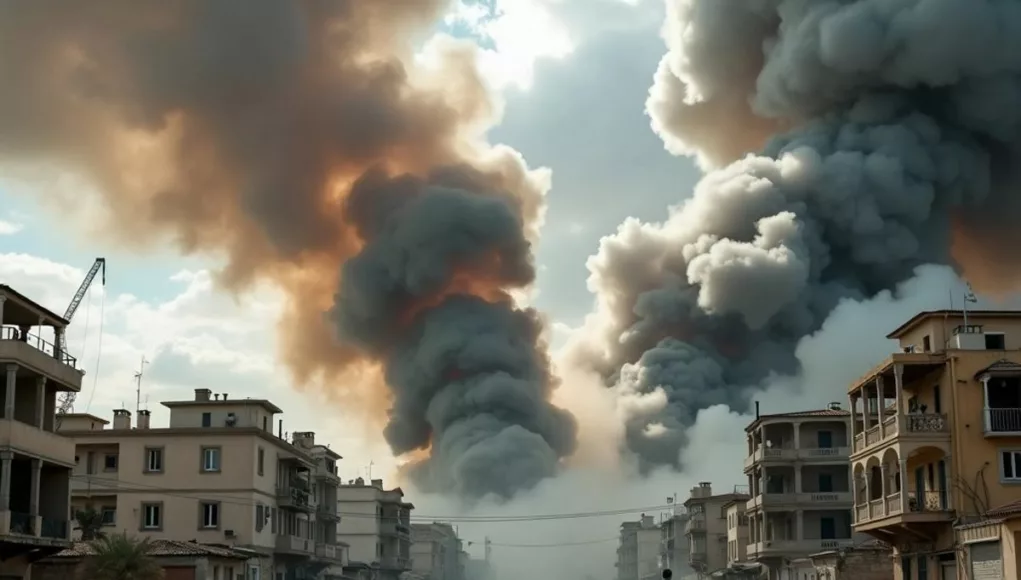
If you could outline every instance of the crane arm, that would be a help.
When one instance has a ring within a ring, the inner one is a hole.
[[[65,312],[64,317],[66,321],[70,322],[80,305],[86,293],[90,287],[97,274],[102,270],[102,283],[105,287],[105,267],[106,259],[101,257],[96,259],[93,265],[83,281]]]

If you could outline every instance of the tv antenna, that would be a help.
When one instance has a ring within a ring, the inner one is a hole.
[[[140,397],[142,379],[144,375],[144,370],[145,366],[148,362],[143,355],[141,359],[140,367],[138,372],[133,375],[136,382],[136,409],[135,413],[136,417],[141,409],[141,395]]]

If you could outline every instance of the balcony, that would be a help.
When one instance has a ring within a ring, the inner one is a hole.
[[[0,539],[4,536],[17,536],[19,542],[24,542],[60,546],[70,544],[70,528],[69,521],[35,516],[27,513],[10,511],[0,511]]]
[[[276,535],[275,546],[277,551],[291,554],[310,555],[314,553],[314,542],[308,539],[295,536],[285,535]]]
[[[919,493],[909,491],[894,493],[882,498],[872,500],[856,506],[853,513],[855,531],[864,531],[906,524],[928,524],[953,521],[954,513],[950,506],[950,499],[948,491],[926,491]]]
[[[29,334],[25,340],[20,340],[20,329],[10,326],[1,326],[0,331],[0,363],[13,362],[40,375],[44,376],[76,391],[80,390],[83,372],[78,370],[76,366],[77,362],[75,358],[66,353],[54,354],[58,349],[51,343],[34,334]]]
[[[746,504],[746,509],[778,507],[811,506],[821,508],[852,504],[853,496],[851,492],[810,492],[792,493],[766,493],[751,497]]]
[[[1021,436],[1021,408],[990,408],[988,407],[984,409],[984,433],[986,437],[1016,437]]]
[[[853,546],[854,540],[850,538],[840,539],[771,540],[755,543],[749,543],[746,548],[748,557],[752,559],[774,557],[786,557],[798,555],[806,555],[825,551],[849,548]]]
[[[308,492],[296,487],[281,486],[277,488],[277,500],[279,508],[289,509],[311,513],[314,509],[310,501],[310,496]]]
[[[315,547],[315,554],[317,558],[328,560],[341,560],[343,553],[342,549],[336,545],[319,543]]]
[[[0,419],[0,447],[10,448],[17,452],[40,457],[50,462],[61,464],[67,466],[73,466],[75,462],[75,442],[70,439],[17,420]]]
[[[337,510],[335,503],[331,502],[331,503],[318,504],[316,512],[318,517],[323,519],[332,520],[339,520],[340,516]]]
[[[880,425],[874,425],[864,432],[856,434],[854,440],[853,451],[855,455],[876,449],[888,443],[913,442],[919,443],[940,442],[948,442],[950,437],[950,425],[946,414],[940,413],[911,413],[893,415],[884,419],[881,430]]]
[[[691,515],[685,525],[685,534],[688,535],[694,533],[706,533],[706,522],[705,517],[702,513],[697,515]]]
[[[751,455],[746,457],[744,465],[746,471],[750,470],[755,464],[786,463],[797,461],[826,463],[824,462],[844,462],[849,456],[851,451],[850,447],[831,447],[827,448],[805,447],[795,448],[791,447],[777,448],[760,447]]]

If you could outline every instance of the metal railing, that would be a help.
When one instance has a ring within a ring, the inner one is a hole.
[[[1017,408],[985,408],[985,424],[987,433],[1010,433],[1021,432],[1021,409]]]
[[[949,432],[949,425],[946,414],[928,413],[912,413],[905,415],[907,431],[914,433],[938,433]]]
[[[35,536],[34,523],[34,518],[31,514],[16,512],[11,512],[10,521],[10,534],[16,534]]]
[[[54,344],[47,341],[37,334],[29,333],[23,334],[19,328],[12,326],[0,326],[0,340],[20,341],[38,350],[71,367],[76,368],[77,359],[66,352],[60,352],[59,356],[55,354],[60,350]]]
[[[43,537],[59,539],[64,539],[68,538],[68,521],[43,517],[41,525],[41,536]]]

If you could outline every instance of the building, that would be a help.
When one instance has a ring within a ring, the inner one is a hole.
[[[747,547],[749,535],[748,517],[746,514],[747,502],[735,498],[722,506],[726,510],[727,528],[727,568],[734,568],[736,564],[746,563],[747,557]]]
[[[293,437],[293,444],[308,453],[314,462],[312,489],[311,495],[316,506],[314,529],[316,559],[326,565],[322,572],[322,580],[338,580],[344,575],[343,568],[347,563],[348,545],[338,540],[338,526],[341,518],[338,508],[338,489],[341,482],[338,472],[337,462],[343,457],[327,446],[315,443],[315,432],[294,432]]]
[[[410,515],[415,506],[404,500],[404,493],[399,487],[389,490],[384,489],[382,479],[373,479],[367,485],[361,477],[338,487],[338,508],[342,516],[338,531],[338,539],[349,546],[349,557],[352,562],[368,564],[377,570],[380,580],[390,580],[398,578],[402,573],[411,569],[410,545]]]
[[[206,545],[189,542],[159,539],[151,541],[147,547],[147,555],[160,564],[164,571],[164,580],[193,580],[212,579],[232,580],[245,573],[249,554],[224,547]],[[38,562],[32,566],[31,580],[64,580],[81,577],[81,566],[87,558],[95,553],[91,545],[85,542],[77,542],[71,547]]]
[[[759,414],[756,403],[756,419],[747,426],[748,455],[744,465],[751,493],[746,512],[749,522],[748,559],[763,564],[777,577],[788,576],[802,578],[805,571],[813,571],[808,555],[822,551],[845,548],[853,545],[851,522],[852,495],[849,456],[850,412],[841,409],[839,403],[832,403],[827,409],[775,414]]]
[[[854,418],[852,461],[855,484],[854,529],[894,545],[896,578],[913,578],[939,574],[944,578],[972,578],[970,564],[978,557],[991,568],[1016,566],[1016,532],[1001,528],[996,541],[977,541],[965,526],[988,519],[990,508],[1016,502],[1021,481],[1021,311],[928,311],[917,314],[887,336],[898,342],[895,352],[848,387]],[[969,554],[957,550],[968,541],[986,545],[969,547]]]
[[[621,523],[620,527],[616,566],[618,580],[646,580],[660,577],[659,558],[660,554],[661,534],[660,528],[655,524],[655,518],[650,515],[643,514],[638,521]]]
[[[157,539],[190,541],[249,549],[256,555],[248,575],[262,579],[299,577],[344,565],[345,546],[327,532],[337,518],[321,517],[313,490],[326,481],[315,476],[320,466],[335,456],[318,448],[311,433],[297,433],[293,442],[287,442],[282,431],[281,409],[266,400],[229,398],[227,394],[214,394],[208,389],[196,389],[192,400],[162,402],[170,411],[168,427],[151,427],[149,411],[141,411],[133,428],[129,410],[115,410],[112,424],[98,417],[85,414],[66,414],[62,419],[60,432],[73,440],[76,452],[72,484],[72,503],[75,511],[90,508],[100,512],[109,531],[122,531]],[[276,419],[279,433],[271,432]]]
[[[411,570],[429,580],[464,580],[464,572],[462,560],[462,543],[455,529],[449,524],[436,522],[429,524],[411,524]]]
[[[63,550],[70,545],[70,478],[75,456],[73,442],[55,433],[55,411],[58,392],[79,392],[83,372],[78,370],[76,360],[59,348],[68,321],[5,285],[0,285],[0,363],[5,371],[4,389],[0,390],[0,515],[0,577],[22,578],[28,571],[29,559]],[[48,343],[43,332],[52,333],[53,341]]]
[[[706,481],[691,489],[689,498],[684,504],[688,512],[688,520],[686,524],[685,536],[688,541],[689,563],[692,569],[702,577],[706,577],[715,571],[725,569],[728,561],[726,505],[734,500],[747,501],[749,496],[736,490],[732,493],[714,495],[711,484]]]
[[[693,572],[689,564],[689,543],[685,533],[688,516],[686,509],[681,505],[675,505],[672,511],[663,518],[660,524],[661,541],[660,552],[660,562],[661,568],[671,570],[675,578],[681,578]]]
[[[893,566],[893,556],[890,547],[877,541],[871,541],[849,549],[824,551],[810,556],[818,580],[889,580],[894,577]]]

